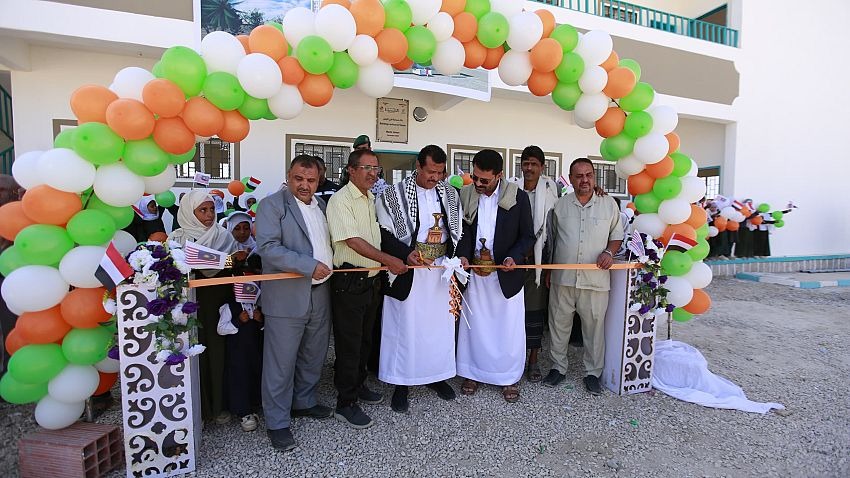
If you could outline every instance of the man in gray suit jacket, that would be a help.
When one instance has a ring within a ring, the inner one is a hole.
[[[330,418],[333,408],[317,404],[315,393],[328,348],[331,315],[329,286],[326,282],[331,275],[332,253],[325,214],[325,203],[314,196],[318,183],[319,168],[314,157],[300,154],[292,160],[287,177],[288,186],[262,200],[258,205],[256,218],[258,252],[262,259],[264,273],[295,272],[305,277],[264,282],[260,301],[266,317],[263,355],[262,398],[268,435],[274,448],[286,451],[297,447],[290,429],[290,417]]]

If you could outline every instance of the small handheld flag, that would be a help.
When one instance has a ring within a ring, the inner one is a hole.
[[[642,237],[637,230],[633,230],[631,236],[627,245],[627,249],[632,252],[635,256],[640,257],[646,255],[645,247],[643,241]]]
[[[693,247],[697,245],[696,241],[684,235],[678,233],[674,233],[669,240],[665,251],[673,250],[678,251],[685,252],[689,250]]]
[[[100,263],[95,273],[95,277],[102,283],[107,290],[112,290],[119,284],[132,275],[135,272],[122,256],[115,246],[113,242],[110,242]]]
[[[236,283],[233,285],[235,298],[236,302],[245,303],[256,304],[256,302],[260,293],[260,288],[255,282],[247,282],[245,283]]]
[[[248,192],[252,192],[258,188],[262,181],[252,176],[248,176],[245,181],[246,191]]]
[[[186,258],[186,264],[193,269],[222,269],[225,267],[226,255],[222,252],[203,246],[191,241],[187,241],[184,247],[184,251]]]
[[[211,176],[212,175],[201,172],[196,172],[193,181],[196,184],[204,186],[208,186],[210,182]]]

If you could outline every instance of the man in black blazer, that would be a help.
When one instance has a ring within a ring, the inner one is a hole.
[[[474,394],[480,382],[503,386],[503,398],[511,403],[520,399],[517,384],[523,373],[525,358],[524,296],[522,292],[525,279],[525,271],[513,269],[517,265],[523,265],[535,241],[530,203],[527,194],[516,185],[503,179],[503,157],[495,151],[487,149],[477,152],[473,159],[472,184],[461,189],[461,202],[464,214],[464,231],[456,249],[457,256],[466,263],[503,266],[494,274],[487,269],[474,268],[465,297],[464,312],[468,321],[460,326],[457,351],[457,373],[466,378],[462,386],[462,393],[469,395]]]

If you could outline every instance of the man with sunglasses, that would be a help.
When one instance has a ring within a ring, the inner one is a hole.
[[[463,262],[502,266],[494,275],[489,269],[473,268],[465,298],[464,312],[467,319],[460,326],[457,350],[457,373],[466,379],[462,385],[462,394],[471,395],[477,391],[479,381],[502,386],[503,398],[511,404],[519,399],[518,382],[523,373],[525,361],[525,311],[523,289],[526,273],[513,267],[523,264],[535,241],[530,203],[527,194],[515,184],[503,179],[503,158],[498,152],[486,149],[476,153],[473,159],[472,184],[465,186],[460,193],[464,216],[464,231],[455,253]]]

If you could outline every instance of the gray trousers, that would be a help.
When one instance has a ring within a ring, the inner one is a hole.
[[[301,317],[286,317],[266,316],[263,355],[263,368],[261,392],[266,425],[268,429],[275,430],[290,427],[290,409],[307,409],[317,404],[315,393],[328,350],[331,318],[330,299],[330,286],[325,283],[311,290],[311,303],[306,314]]]
[[[604,321],[607,309],[609,292],[580,289],[574,287],[552,284],[550,290],[549,305],[550,354],[553,361],[553,368],[566,375],[568,369],[568,346],[574,321],[573,316],[576,311],[580,315],[584,344],[583,359],[586,375],[592,375],[600,377],[604,367],[605,350]]]

